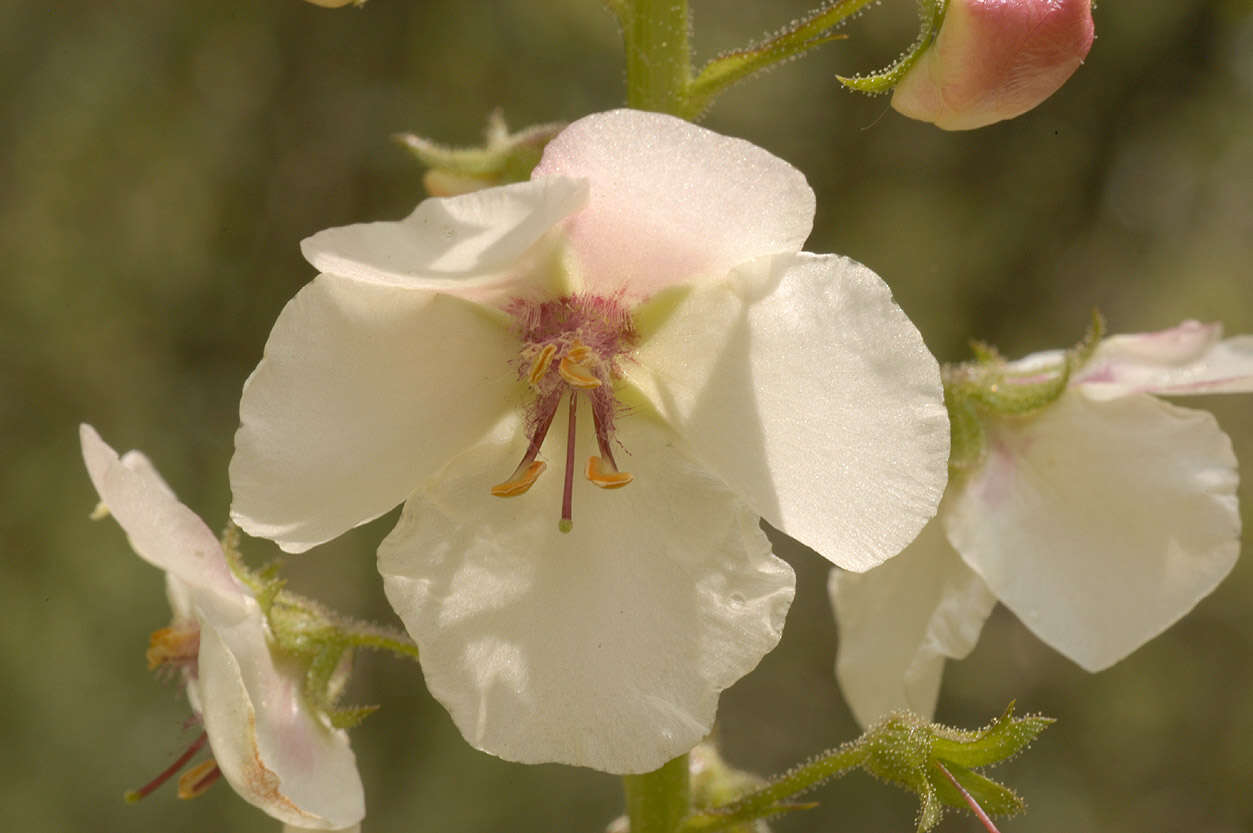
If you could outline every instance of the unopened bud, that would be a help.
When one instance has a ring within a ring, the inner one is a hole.
[[[948,0],[942,23],[933,43],[925,50],[896,87],[891,104],[899,113],[951,130],[973,129],[1021,115],[1044,101],[1074,73],[1087,54],[1095,37],[1090,0]]]

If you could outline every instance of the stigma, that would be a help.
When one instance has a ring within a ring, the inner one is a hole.
[[[564,401],[568,410],[561,512],[558,529],[568,533],[573,527],[573,495],[576,466],[576,429],[580,398],[591,410],[599,454],[588,457],[583,472],[587,481],[602,489],[618,489],[632,482],[633,475],[619,470],[613,453],[615,416],[619,406],[613,394],[613,381],[622,375],[617,363],[635,344],[635,332],[629,312],[618,298],[577,295],[540,303],[516,301],[505,309],[515,317],[522,341],[519,374],[535,396],[527,418],[528,445],[523,457],[508,479],[491,487],[491,493],[498,497],[515,497],[525,494],[547,468],[547,463],[537,458],[556,414]]]

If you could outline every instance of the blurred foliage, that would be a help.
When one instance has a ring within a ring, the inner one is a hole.
[[[373,0],[363,9],[326,10],[295,0],[126,0],[122,3],[8,1],[0,7],[0,243],[7,262],[0,318],[0,510],[3,697],[0,795],[11,830],[269,831],[278,828],[222,787],[189,804],[160,793],[131,808],[120,796],[158,771],[191,739],[183,694],[144,672],[146,634],[168,621],[159,573],[131,556],[117,527],[86,520],[95,498],[77,455],[76,423],[90,420],[115,447],[146,449],[185,501],[217,526],[229,507],[226,477],[239,391],[282,304],[312,275],[296,245],[322,227],[405,214],[420,197],[421,170],[388,136],[410,130],[456,145],[475,143],[487,112],[500,104],[513,125],[575,118],[623,100],[620,48],[612,19],[594,0]],[[913,37],[914,4],[895,0],[857,18],[844,40],[724,96],[706,124],[756,142],[804,169],[818,194],[819,214],[809,250],[846,252],[881,273],[942,360],[964,359],[969,336],[995,343],[1008,355],[1067,344],[1099,305],[1115,333],[1165,327],[1185,317],[1225,320],[1230,332],[1252,332],[1253,26],[1247,2],[1100,3],[1097,44],[1076,77],[1034,113],[975,133],[947,134],[890,112],[886,99],[851,96],[833,78],[886,64]],[[1008,614],[995,615],[971,659],[950,665],[937,719],[972,726],[1008,701],[1061,718],[1045,740],[1004,772],[1032,804],[1012,831],[1246,831],[1253,822],[1253,567],[1248,546],[1232,577],[1180,624],[1109,672],[1089,676],[1043,646]],[[354,733],[374,831],[599,831],[621,808],[619,781],[590,771],[508,764],[468,749],[411,666],[367,656],[349,699],[384,707]],[[825,597],[825,562],[781,539],[801,583],[782,646],[723,698],[721,740],[732,764],[775,772],[857,733],[831,676],[835,636]],[[353,614],[391,622],[373,567],[373,551],[391,516],[291,562],[293,586]],[[818,793],[822,808],[779,821],[779,832],[909,830],[915,808],[897,793],[855,778]],[[701,56],[740,45],[806,10],[800,0],[694,0]],[[1204,400],[1233,437],[1246,480],[1253,480],[1253,402],[1234,397]],[[276,551],[253,540],[244,549],[259,561]],[[941,830],[975,830],[971,819],[947,819]]]

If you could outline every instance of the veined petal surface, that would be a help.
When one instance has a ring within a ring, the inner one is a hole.
[[[1136,392],[1173,395],[1253,392],[1253,336],[1238,336],[1223,341],[1221,324],[1204,324],[1190,319],[1173,328],[1151,333],[1116,335],[1102,341],[1089,361],[1072,380],[1072,384],[1082,385],[1088,397],[1105,399]]]
[[[232,517],[246,532],[275,540],[287,551],[300,552],[382,514],[403,500],[413,487],[490,428],[516,399],[518,342],[505,326],[474,305],[448,295],[363,283],[325,273],[302,289],[283,310],[271,334],[261,362],[245,384],[240,407],[241,423],[229,472],[234,496]]]
[[[202,623],[197,679],[188,686],[196,688],[205,728],[214,757],[224,777],[243,798],[283,822],[321,831],[342,828],[358,823],[364,817],[364,793],[346,732],[326,726],[304,703],[300,683],[304,676],[292,668],[286,674],[277,667],[268,645],[263,616],[254,599],[242,598],[240,604],[226,605],[198,595],[197,608]]]
[[[641,415],[620,421],[621,464],[636,476],[632,484],[613,491],[595,489],[579,473],[573,497],[573,530],[559,533],[564,443],[549,444],[550,468],[525,495],[502,500],[489,495],[490,484],[512,468],[526,446],[516,421],[507,420],[495,435],[454,460],[441,475],[411,496],[399,523],[378,550],[387,597],[418,644],[426,683],[472,746],[520,763],[561,762],[617,773],[649,772],[697,744],[711,728],[719,693],[753,668],[777,642],[795,589],[791,567],[774,556],[753,512],[734,495],[687,458],[664,428]],[[584,412],[579,430],[592,451],[591,423]],[[567,433],[563,408],[549,436]]]
[[[949,500],[942,516],[950,542],[993,591],[1035,634],[1087,670],[1096,672],[1113,664],[1181,618],[1230,571],[1238,555],[1240,523],[1236,499],[1236,462],[1229,440],[1209,413],[1180,408],[1146,395],[1131,395],[1105,402],[1090,400],[1080,387],[1029,419],[988,421],[987,460]]]
[[[637,350],[637,364],[626,368],[628,377],[687,442],[700,460],[745,498],[767,521],[847,570],[864,571],[897,554],[935,513],[947,479],[949,432],[938,366],[914,326],[892,299],[888,287],[868,268],[844,257],[799,254],[759,259],[736,269],[728,280],[692,290]]]
[[[997,602],[980,577],[964,564],[950,546],[938,521],[932,521],[903,552],[876,568],[861,574],[832,569],[828,587],[839,633],[836,674],[841,689],[857,721],[864,729],[892,710],[908,709],[928,719],[933,716],[946,659],[963,659],[974,648],[983,625]]]
[[[167,571],[193,587],[202,588],[229,597],[239,595],[241,591],[227,565],[218,539],[197,515],[178,500],[147,458],[137,452],[129,452],[123,461],[90,425],[82,424],[80,428],[80,438],[86,469],[102,501],[124,531],[133,550],[152,565]]]
[[[587,178],[591,191],[588,204],[567,222],[567,235],[584,291],[608,295],[622,289],[632,298],[641,298],[678,283],[721,278],[735,265],[762,255],[798,251],[811,231],[816,198],[802,173],[784,161],[744,140],[723,136],[669,115],[628,110],[619,110],[588,116],[573,123],[546,146],[544,157],[531,176],[538,182],[554,176]]]
[[[587,182],[555,176],[542,181],[522,182],[448,198],[432,198],[424,201],[402,221],[363,223],[323,230],[302,241],[301,248],[307,260],[320,271],[370,283],[443,292],[479,298],[497,284],[523,282],[530,276],[522,266],[526,255],[556,224],[586,203],[588,192]]]

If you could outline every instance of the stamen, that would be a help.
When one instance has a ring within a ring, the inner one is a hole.
[[[591,354],[591,349],[580,342],[575,341],[571,347],[565,355],[573,362],[580,363],[584,362]]]
[[[221,772],[214,759],[210,758],[189,770],[180,777],[178,784],[178,798],[183,799],[191,799],[202,795],[221,776]]]
[[[532,486],[539,476],[546,468],[546,464],[535,460],[552,421],[562,392],[559,390],[539,403],[538,419],[527,450],[523,458],[509,479],[492,487],[491,492],[495,497],[513,497],[523,494]]]
[[[588,458],[586,469],[586,476],[588,480],[598,487],[605,489],[615,489],[623,487],[633,481],[633,475],[625,472],[619,472],[613,462],[602,457],[594,456]]]
[[[204,745],[207,741],[207,733],[202,732],[195,740],[170,766],[141,788],[124,793],[125,800],[129,803],[135,803],[153,792],[182,768]]]
[[[567,355],[560,360],[558,367],[559,374],[571,387],[579,389],[592,389],[601,386],[601,381],[590,373],[582,366],[574,361]]]
[[[570,532],[572,528],[572,507],[573,473],[575,448],[577,392],[572,390],[569,395],[568,434],[567,438],[566,461],[562,505],[562,514],[559,524],[559,530],[564,533]]]
[[[598,487],[606,489],[615,489],[623,487],[633,481],[633,475],[619,470],[612,452],[609,421],[609,416],[594,406],[593,417],[600,457],[589,457],[585,473],[588,480]]]
[[[557,350],[556,345],[551,343],[545,345],[533,364],[528,376],[528,381],[531,386],[536,386],[546,373]]]
[[[175,625],[154,631],[149,638],[149,645],[145,653],[149,671],[167,663],[172,664],[191,662],[197,658],[199,646],[199,626]]]
[[[547,466],[543,461],[533,461],[529,463],[524,460],[509,479],[491,487],[491,494],[498,497],[514,497],[525,493],[537,480]]]

